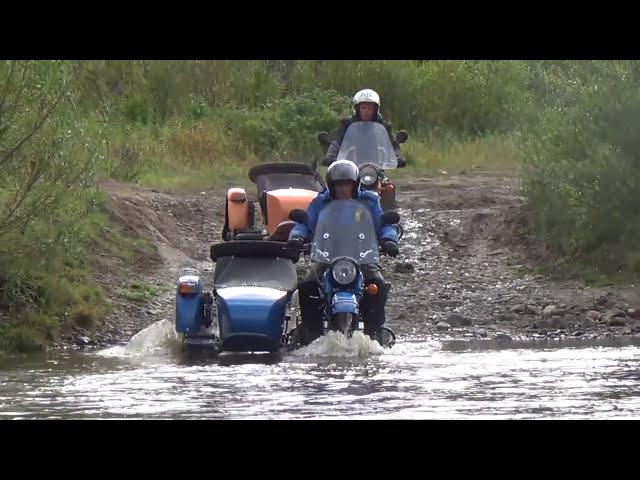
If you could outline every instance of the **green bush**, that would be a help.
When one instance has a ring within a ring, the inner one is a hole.
[[[332,91],[312,91],[296,96],[275,100],[255,109],[243,108],[229,108],[219,112],[226,130],[238,143],[243,143],[257,157],[262,160],[287,160],[308,161],[308,157],[319,150],[317,142],[317,132],[324,130],[333,130],[337,127],[339,119],[348,113],[348,100]]]
[[[31,327],[22,326],[15,328],[5,328],[0,331],[0,350],[8,351],[29,352],[45,351],[47,343],[44,336],[37,330]]]
[[[551,250],[562,256],[563,261],[588,264],[605,273],[640,273],[637,239],[640,234],[640,147],[640,139],[636,132],[640,122],[640,88],[635,63],[610,62],[607,69],[602,65],[590,82],[581,82],[575,86],[571,97],[565,94],[563,104],[546,112],[540,125],[529,132],[525,149],[527,163],[531,166],[526,185],[532,225]]]

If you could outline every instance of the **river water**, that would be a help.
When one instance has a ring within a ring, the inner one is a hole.
[[[398,337],[398,343],[388,351],[363,336],[347,340],[336,333],[301,350],[276,356],[189,354],[183,351],[170,322],[163,319],[138,334],[126,345],[93,352],[54,353],[46,355],[6,357],[0,360],[0,419],[118,419],[122,418],[163,419],[437,419],[636,418],[640,413],[640,340],[630,337],[618,340],[527,343],[511,342],[507,345],[488,341],[439,341],[415,331]]]

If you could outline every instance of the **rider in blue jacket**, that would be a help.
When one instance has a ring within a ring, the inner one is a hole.
[[[327,188],[314,199],[307,210],[309,226],[297,223],[291,231],[288,243],[297,249],[311,241],[320,212],[334,199],[356,199],[366,204],[372,215],[382,252],[395,256],[399,254],[397,230],[391,225],[383,225],[381,220],[382,212],[379,196],[373,192],[360,189],[359,174],[358,168],[352,161],[340,160],[331,164],[326,173]],[[306,276],[298,285],[299,299],[303,321],[302,326],[302,341],[307,345],[321,334],[320,298],[317,280],[328,266],[315,262]],[[366,283],[375,283],[378,287],[378,295],[364,295],[361,304],[365,325],[365,333],[373,337],[385,322],[385,307],[391,285],[385,281],[379,264],[362,265],[362,271]]]

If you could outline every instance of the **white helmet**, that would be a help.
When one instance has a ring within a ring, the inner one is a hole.
[[[377,104],[377,111],[380,107],[380,98],[377,92],[371,89],[365,89],[356,93],[353,98],[353,105],[354,111],[357,115],[357,106],[361,103],[368,102]]]

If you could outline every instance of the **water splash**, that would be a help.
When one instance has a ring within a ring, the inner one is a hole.
[[[98,355],[107,356],[138,356],[166,354],[175,350],[180,344],[180,337],[175,331],[173,323],[167,319],[156,322],[134,335],[126,345],[113,347],[97,352]]]
[[[290,355],[300,357],[344,357],[348,358],[359,357],[364,357],[372,355],[381,355],[384,351],[383,347],[376,341],[371,339],[362,332],[356,332],[349,338],[338,332],[330,331],[327,334],[317,339],[309,345],[298,350],[294,350]]]

